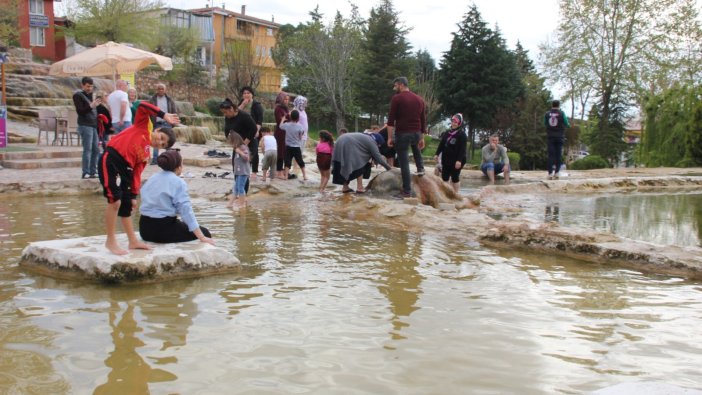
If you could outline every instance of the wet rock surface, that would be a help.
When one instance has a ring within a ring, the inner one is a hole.
[[[422,204],[429,205],[438,209],[441,204],[459,204],[463,202],[463,198],[456,193],[449,185],[445,183],[438,177],[431,174],[427,174],[423,176],[412,175],[411,180],[413,193]],[[397,167],[388,171],[382,172],[375,176],[368,184],[368,188],[374,195],[386,197],[390,197],[398,193],[402,185],[401,171]]]
[[[240,266],[239,260],[230,253],[220,248],[199,241],[165,244],[148,243],[152,250],[130,250],[129,254],[121,256],[112,254],[104,247],[105,235],[81,238],[35,242],[28,245],[22,253],[21,266],[55,277],[96,281],[106,283],[148,283],[190,277],[195,277],[238,270]],[[117,238],[122,245],[127,246],[126,235],[120,234]]]

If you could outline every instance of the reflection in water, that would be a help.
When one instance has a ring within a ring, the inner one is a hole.
[[[582,393],[637,377],[695,387],[701,361],[702,348],[690,339],[702,337],[702,286],[671,277],[655,277],[560,257],[489,250],[462,236],[406,233],[331,215],[314,199],[288,201],[282,205],[255,205],[233,215],[218,202],[197,202],[198,218],[214,232],[219,245],[234,252],[245,264],[242,273],[132,287],[112,287],[57,280],[25,273],[15,267],[21,248],[29,241],[75,234],[77,222],[85,235],[102,233],[101,221],[94,221],[103,210],[102,198],[96,197],[76,206],[60,199],[9,199],[5,206],[12,239],[0,242],[0,254],[11,257],[0,265],[0,393],[131,393],[457,393],[496,394]],[[567,223],[583,207],[603,207],[555,199],[549,209],[538,205],[534,216]],[[56,212],[38,219],[36,206],[51,207]],[[600,213],[616,217],[614,210]]]
[[[109,315],[109,324],[112,329],[112,339],[114,346],[114,350],[105,361],[105,365],[111,369],[107,379],[107,383],[98,386],[95,390],[94,394],[150,394],[148,383],[177,380],[176,376],[161,369],[153,369],[144,360],[137,350],[145,345],[136,335],[144,330],[139,326],[134,316],[135,305],[129,301],[118,323],[116,322],[117,316],[121,309],[118,303],[112,302]]]
[[[656,195],[636,194],[579,198],[568,197],[560,199],[562,224],[568,226],[588,227],[596,230],[610,232],[628,238],[662,244],[686,246],[702,246],[702,194]]]
[[[416,270],[418,264],[417,260],[421,257],[422,244],[421,237],[402,232],[398,232],[395,236],[389,249],[402,252],[397,256],[392,256],[384,261],[381,269],[378,289],[388,299],[393,316],[392,320],[393,330],[391,334],[393,340],[405,339],[400,333],[403,327],[410,326],[407,319],[417,308],[416,304],[421,293],[420,285],[422,278]]]
[[[545,208],[544,221],[547,222],[556,222],[556,223],[560,222],[560,207],[558,203],[553,203],[555,204],[547,204]]]

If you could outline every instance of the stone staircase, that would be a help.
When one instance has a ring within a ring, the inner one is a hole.
[[[74,149],[66,149],[58,151],[28,151],[6,152],[0,152],[0,165],[5,168],[10,169],[29,169],[52,168],[77,167],[81,167],[82,148],[76,148]]]

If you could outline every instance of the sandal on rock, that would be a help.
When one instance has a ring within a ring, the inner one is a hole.
[[[342,193],[353,193],[354,191],[355,190],[348,188],[350,189],[342,190]]]
[[[364,190],[358,190],[354,193],[359,194],[364,194],[367,192]]]

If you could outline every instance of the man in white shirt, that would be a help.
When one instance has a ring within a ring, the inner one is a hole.
[[[126,81],[122,80],[118,80],[116,83],[116,89],[108,97],[108,108],[109,108],[114,132],[116,134],[131,126],[131,120],[132,116],[127,94],[128,86]]]

